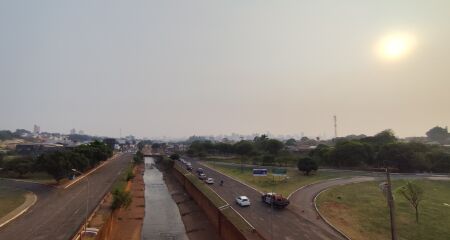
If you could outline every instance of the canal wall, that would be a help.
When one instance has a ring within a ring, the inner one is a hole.
[[[182,185],[186,191],[204,212],[223,240],[264,240],[264,238],[249,224],[223,200],[210,189],[208,188],[192,174],[176,164],[172,170],[175,177]]]

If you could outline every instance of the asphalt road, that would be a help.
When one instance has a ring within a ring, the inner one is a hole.
[[[286,209],[271,209],[269,205],[262,203],[261,198],[261,193],[245,185],[217,172],[200,165],[193,159],[186,159],[192,163],[194,170],[200,167],[204,169],[207,176],[214,178],[216,183],[210,186],[249,222],[268,240],[275,239],[293,240],[296,239],[313,240],[322,239],[344,239],[341,235],[333,230],[329,231],[314,223],[314,219],[310,219],[303,214],[300,209],[294,207],[294,204],[290,204]],[[240,195],[244,195],[250,198],[251,202],[251,207],[241,207],[235,203],[235,198]],[[225,181],[223,187],[218,184],[222,178]]]
[[[327,180],[304,187],[296,192],[289,198],[290,204],[287,208],[279,210],[275,209],[272,213],[270,206],[262,203],[260,198],[261,193],[251,188],[220,173],[206,167],[198,164],[196,160],[191,158],[184,158],[192,163],[194,170],[200,167],[204,169],[207,176],[215,179],[216,184],[210,186],[260,232],[267,240],[276,239],[282,239],[286,240],[297,239],[346,239],[319,217],[315,209],[314,202],[314,198],[322,191],[328,188],[340,185],[369,181],[384,180],[385,178],[384,173],[373,173],[372,177],[370,173],[364,172],[360,173],[365,176],[361,176],[349,178]],[[450,180],[450,176],[438,176],[430,174],[392,174],[392,179],[418,179],[443,180]],[[244,195],[250,198],[252,205],[249,207],[243,208],[235,204],[235,198],[240,195]],[[224,187],[217,184],[222,178],[224,181]]]
[[[64,240],[71,239],[79,228],[84,222],[86,215],[86,209],[87,183],[86,178],[81,180],[77,183],[66,189],[55,188],[43,185],[24,182],[18,182],[10,180],[0,180],[0,184],[13,186],[32,191],[37,195],[38,199],[35,205],[30,208],[27,212],[0,229],[0,239],[11,240],[27,240],[31,239],[36,240]],[[103,197],[110,189],[114,181],[132,159],[133,153],[125,153],[116,156],[115,158],[108,160],[109,162],[88,176],[89,182],[89,214],[94,210]]]

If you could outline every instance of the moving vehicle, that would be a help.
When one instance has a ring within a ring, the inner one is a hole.
[[[185,168],[189,171],[192,171],[193,170],[192,166],[189,165]]]
[[[202,168],[198,168],[196,171],[197,175],[198,174],[204,173],[204,170]]]
[[[284,197],[280,194],[272,193],[266,193],[261,196],[262,202],[263,202],[269,205],[273,205],[274,208],[282,208],[286,207],[290,203],[288,199]]]
[[[208,184],[214,184],[214,179],[212,178],[208,178],[204,181]]]
[[[207,178],[206,174],[202,173],[200,173],[199,175],[198,173],[198,178],[201,180],[205,180]]]
[[[248,197],[244,196],[238,196],[235,200],[237,204],[241,206],[242,207],[246,206],[250,206],[250,201]]]

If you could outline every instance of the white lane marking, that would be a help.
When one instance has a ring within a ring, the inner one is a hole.
[[[63,189],[66,189],[76,183],[83,179],[97,170],[105,165],[109,163],[119,155],[121,156],[124,154],[117,154],[108,159],[98,166],[91,170],[87,173],[84,174],[73,181],[65,186]]]

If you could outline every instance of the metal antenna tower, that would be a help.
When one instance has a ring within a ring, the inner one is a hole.
[[[336,139],[338,135],[337,134],[337,119],[336,115],[332,116],[334,117],[334,135]]]

